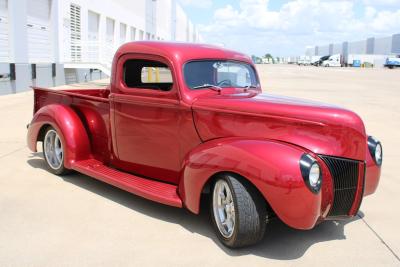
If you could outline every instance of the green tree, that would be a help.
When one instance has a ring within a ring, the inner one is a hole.
[[[264,58],[270,59],[271,60],[273,64],[275,64],[275,60],[273,56],[269,53],[265,54]]]
[[[251,57],[253,62],[256,64],[259,64],[261,62],[261,58],[257,56],[253,55]]]

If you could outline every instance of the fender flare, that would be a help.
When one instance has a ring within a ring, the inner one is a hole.
[[[217,174],[223,172],[229,172],[237,174],[243,177],[256,187],[280,219],[288,225],[298,229],[311,229],[316,223],[321,214],[321,191],[317,194],[312,193],[307,187],[301,175],[299,164],[299,159],[306,151],[296,146],[272,140],[256,140],[241,138],[222,138],[206,142],[200,145],[187,155],[185,159],[179,186],[179,193],[185,206],[192,212],[198,214],[200,210],[200,201],[204,186]]]
[[[49,125],[56,129],[59,134],[64,146],[64,166],[67,168],[72,168],[73,162],[89,158],[91,153],[90,144],[87,132],[81,120],[75,111],[71,108],[67,106],[59,104],[50,104],[39,109],[35,114],[29,126],[28,130],[27,141],[29,149],[35,152],[37,151],[37,142],[40,141],[41,135],[43,130],[46,125]]]

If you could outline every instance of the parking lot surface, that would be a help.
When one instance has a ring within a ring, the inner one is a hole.
[[[270,264],[277,266],[390,266],[400,266],[400,233],[399,228],[400,178],[396,171],[400,162],[400,71],[378,69],[330,68],[302,67],[287,65],[257,65],[264,91],[268,93],[306,98],[339,105],[355,111],[363,118],[368,133],[377,137],[382,141],[384,154],[383,169],[380,185],[376,193],[364,199],[358,216],[351,220],[338,222],[330,221],[321,224],[309,231],[294,230],[275,220],[268,226],[265,239],[257,246],[236,250],[227,249],[219,243],[208,220],[207,204],[199,217],[185,210],[170,207],[148,201],[81,174],[74,173],[64,177],[55,176],[46,171],[41,153],[31,153],[26,146],[26,125],[32,117],[32,91],[0,97],[0,266],[201,266],[262,266]]]

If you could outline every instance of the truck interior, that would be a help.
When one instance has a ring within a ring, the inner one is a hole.
[[[133,59],[131,60],[127,60],[124,64],[124,79],[126,86],[130,88],[151,89],[164,91],[168,91],[172,89],[173,81],[171,72],[167,65],[163,63],[155,61],[145,60],[139,60]]]

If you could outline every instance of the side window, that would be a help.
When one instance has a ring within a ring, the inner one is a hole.
[[[127,87],[132,88],[151,89],[164,91],[168,91],[172,89],[173,83],[172,74],[168,66],[163,63],[155,61],[143,60],[133,60],[127,60],[124,64],[124,80]]]

